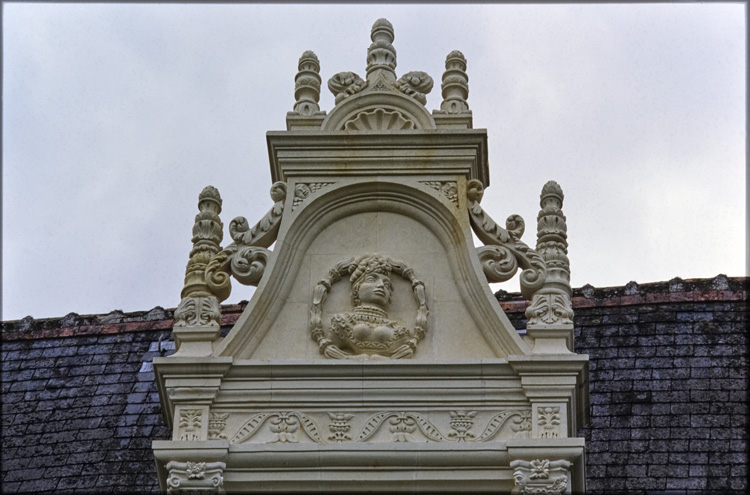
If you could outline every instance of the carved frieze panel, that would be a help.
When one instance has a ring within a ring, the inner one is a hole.
[[[328,277],[320,281],[313,290],[309,324],[310,334],[324,356],[336,359],[410,358],[416,351],[417,345],[424,337],[427,330],[427,317],[428,313],[424,284],[414,275],[414,271],[403,263],[380,255],[368,254],[339,263],[329,270]],[[393,286],[390,276],[395,273],[410,282],[418,309],[414,325],[408,328],[403,322],[391,320],[386,311],[391,302]],[[326,327],[323,321],[323,305],[333,284],[340,280],[347,275],[352,286],[350,292],[353,309],[347,312],[334,314]]]
[[[502,411],[457,410],[453,411],[435,411],[329,412],[307,412],[293,411],[261,412],[244,416],[237,414],[237,420],[228,426],[226,430],[236,432],[229,437],[231,443],[282,443],[401,442],[483,442],[498,441],[510,438],[529,438],[531,431],[531,410],[510,409]],[[330,435],[321,434],[328,430]]]

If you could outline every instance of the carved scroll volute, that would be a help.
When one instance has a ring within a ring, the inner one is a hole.
[[[231,293],[231,276],[244,285],[250,285],[257,286],[263,276],[270,254],[267,248],[276,240],[283,214],[287,191],[287,185],[283,182],[276,182],[271,186],[270,195],[274,202],[273,206],[259,222],[251,228],[244,217],[238,217],[232,220],[229,228],[230,234],[234,242],[212,258],[205,271],[205,277],[207,285],[213,294],[221,301],[225,300]]]
[[[506,281],[513,277],[520,267],[522,271],[520,278],[521,292],[527,299],[531,299],[534,293],[543,286],[546,277],[547,267],[545,261],[538,253],[522,242],[520,238],[524,231],[524,221],[519,215],[511,215],[507,220],[505,229],[496,224],[484,211],[479,204],[485,191],[480,181],[473,179],[467,183],[467,191],[468,209],[472,227],[477,236],[486,246],[477,248],[477,254],[488,282],[493,283]]]

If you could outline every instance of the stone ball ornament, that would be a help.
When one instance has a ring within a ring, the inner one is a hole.
[[[309,327],[311,336],[324,356],[335,359],[394,359],[409,358],[415,354],[419,342],[423,339],[426,332],[428,311],[423,282],[416,278],[412,269],[403,263],[378,254],[368,254],[336,264],[329,272],[328,277],[320,281],[313,290]],[[390,319],[387,312],[394,293],[392,278],[394,274],[410,282],[417,307],[417,313],[414,326],[410,328],[397,321]],[[353,309],[347,312],[333,314],[326,329],[322,318],[323,306],[332,285],[347,276],[351,285],[350,292]]]

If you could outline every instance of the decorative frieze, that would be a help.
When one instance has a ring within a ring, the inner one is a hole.
[[[243,443],[257,437],[259,443],[297,443],[301,441],[320,443],[361,442],[488,442],[498,437],[506,424],[510,426],[501,437],[527,438],[530,431],[531,411],[512,409],[489,415],[485,412],[464,410],[433,412],[388,411],[367,415],[349,412],[326,413],[329,420],[327,426],[331,434],[324,439],[320,434],[319,424],[324,425],[326,420],[318,414],[293,411],[256,413],[246,420],[231,439],[231,443]],[[479,434],[472,431],[480,415],[484,426]],[[445,429],[446,419],[449,430],[443,433],[439,424]],[[358,425],[356,435],[350,433]]]
[[[538,407],[538,423],[540,427],[540,438],[557,438],[561,436],[560,431],[561,420],[560,413],[560,407]]]

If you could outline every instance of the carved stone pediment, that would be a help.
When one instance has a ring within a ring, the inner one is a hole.
[[[432,114],[424,106],[435,81],[424,71],[410,71],[397,76],[393,26],[383,18],[373,24],[365,74],[339,72],[326,81],[337,103],[329,113],[320,110],[321,66],[315,53],[306,50],[299,61],[293,110],[287,114],[287,130],[267,133],[272,180],[270,209],[254,224],[240,216],[229,222],[230,243],[222,247],[221,198],[213,187],[201,192],[182,302],[175,314],[176,354],[153,360],[160,397],[173,440],[153,442],[162,491],[169,492],[423,492],[550,494],[583,492],[584,442],[575,436],[586,412],[587,357],[572,353],[569,271],[561,187],[550,181],[542,191],[536,249],[522,241],[526,222],[518,215],[510,215],[503,228],[479,205],[489,181],[486,130],[471,128],[465,56],[457,50],[447,56],[441,87],[443,102]],[[526,336],[510,323],[488,285],[517,275],[523,293],[530,301]],[[218,304],[229,296],[233,281],[257,287],[241,316],[226,334]],[[483,244],[475,248],[472,230]]]

